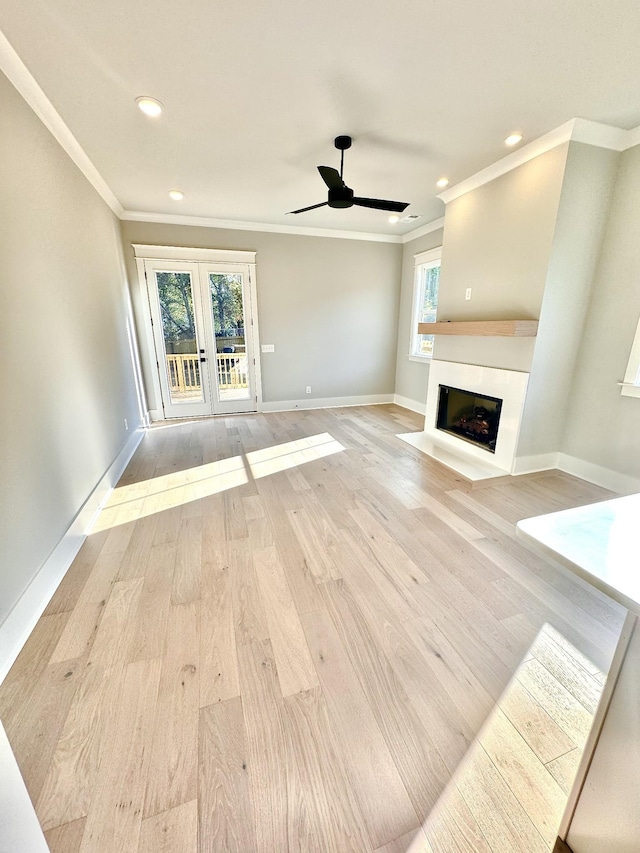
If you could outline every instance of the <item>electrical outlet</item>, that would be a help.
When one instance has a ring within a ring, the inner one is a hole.
[[[311,390],[311,386],[306,386],[306,394],[310,394],[312,389]]]
[[[470,287],[466,289],[465,296],[465,300],[467,301],[471,300],[472,296],[472,287],[471,289]]]
[[[128,421],[125,417],[124,422],[125,430],[129,431],[128,430]]]

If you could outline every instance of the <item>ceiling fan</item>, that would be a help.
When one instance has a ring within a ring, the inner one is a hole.
[[[344,183],[343,178],[344,151],[350,148],[353,140],[350,136],[343,135],[335,138],[334,142],[335,146],[341,153],[341,160],[340,173],[334,168],[326,166],[317,166],[318,170],[328,189],[328,200],[324,202],[288,212],[293,214],[297,214],[325,206],[333,208],[348,208],[354,206],[358,206],[399,213],[403,212],[409,203],[372,198],[356,197],[353,190]]]

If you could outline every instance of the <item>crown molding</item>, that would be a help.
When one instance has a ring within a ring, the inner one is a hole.
[[[4,35],[0,31],[0,68],[12,84],[110,208],[119,218],[123,210],[122,206],[68,127]]]
[[[616,151],[622,152],[640,144],[640,126],[627,130],[583,119],[577,118],[574,121],[574,129],[571,137],[572,141],[581,142]]]
[[[640,125],[638,127],[631,129],[626,132],[626,140],[625,151],[640,144]]]
[[[436,196],[446,204],[455,199],[505,174],[548,151],[571,140],[575,119],[573,119],[508,155]]]
[[[285,234],[303,236],[323,237],[358,240],[371,242],[402,243],[403,236],[341,230],[280,225],[246,221],[220,219],[196,216],[161,214],[124,210],[120,216],[121,220],[202,227]]]
[[[444,227],[445,218],[443,217],[432,221],[418,228],[404,234],[401,239],[403,244],[406,244],[418,238],[440,229]]]
[[[620,152],[640,144],[640,127],[628,130],[580,118],[574,118],[450,188],[437,195],[445,204],[503,175],[558,146],[573,141]]]
[[[573,119],[573,126],[570,141],[580,142],[619,152],[624,150],[626,146],[626,136],[628,131],[612,126],[579,118]]]

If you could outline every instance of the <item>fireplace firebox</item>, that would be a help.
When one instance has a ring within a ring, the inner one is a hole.
[[[440,384],[436,424],[437,429],[447,432],[484,449],[491,453],[495,453],[499,422],[503,399],[482,395],[445,385]]]

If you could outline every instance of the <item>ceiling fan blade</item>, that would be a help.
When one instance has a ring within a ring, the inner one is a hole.
[[[317,166],[318,170],[325,183],[329,189],[340,189],[346,187],[338,171],[334,168],[326,166]]]
[[[297,214],[311,210],[328,205],[328,202],[325,202],[317,204],[311,206],[296,210],[288,212],[288,213],[293,214]]]
[[[387,200],[367,198],[357,197],[353,197],[353,204],[359,206],[376,209],[400,213],[404,211],[408,207],[409,203],[399,202]]]

